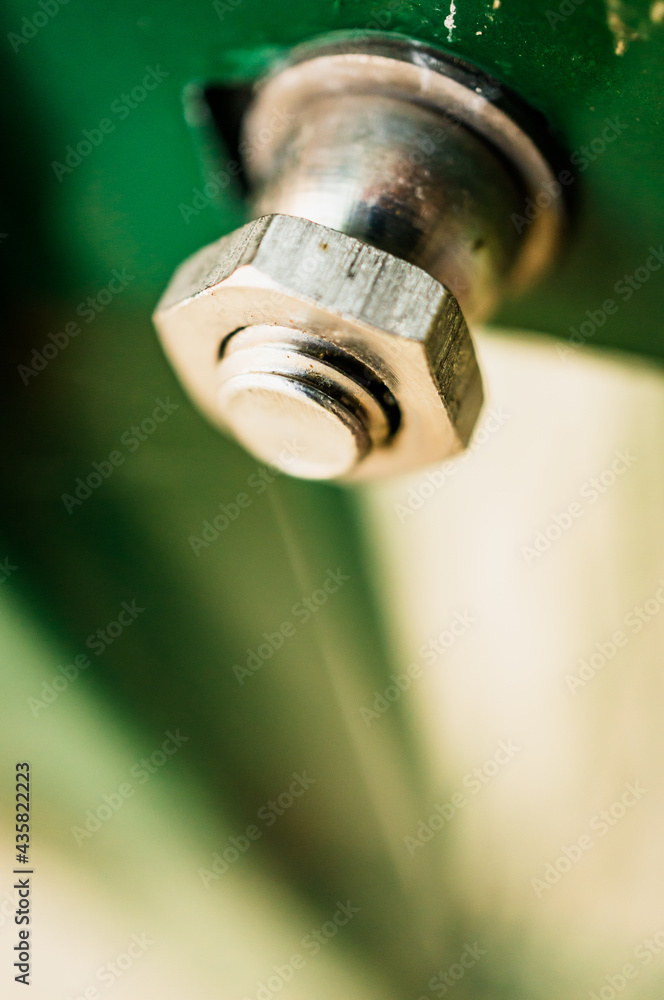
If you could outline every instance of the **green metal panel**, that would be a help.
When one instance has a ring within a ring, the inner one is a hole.
[[[184,224],[178,205],[190,204],[201,181],[195,149],[178,105],[184,88],[192,82],[251,77],[283,48],[331,30],[369,27],[402,32],[437,45],[486,69],[544,112],[581,171],[579,181],[581,212],[573,242],[557,275],[523,303],[503,312],[506,320],[562,334],[610,296],[622,306],[591,339],[647,353],[661,353],[661,335],[655,322],[662,287],[660,271],[625,306],[613,285],[647,261],[650,246],[660,247],[664,217],[664,194],[660,183],[664,28],[658,4],[587,0],[575,7],[546,0],[506,0],[495,9],[492,1],[459,3],[450,28],[449,6],[394,2],[354,3],[224,3],[176,4],[136,3],[79,5],[73,0],[26,40],[25,5],[10,1],[4,14],[8,45],[5,92],[12,95],[9,148],[28,148],[8,178],[9,206],[17,214],[10,228],[16,252],[32,209],[37,209],[36,231],[49,234],[37,251],[48,274],[40,278],[40,288],[88,290],[103,286],[112,267],[124,266],[137,277],[128,296],[137,306],[150,304],[181,257],[238,222],[237,190],[230,190],[219,211],[210,206]],[[50,166],[107,117],[114,128],[82,163],[58,182]],[[169,76],[133,110],[123,97],[142,81],[147,67],[158,67]],[[602,138],[607,118],[619,121],[618,135],[607,143]]]
[[[214,201],[197,198],[209,168],[198,123],[185,121],[183,92],[205,82],[250,79],[287,47],[331,30],[364,28],[403,32],[459,55],[498,77],[547,115],[559,140],[577,157],[579,216],[568,250],[557,271],[523,302],[505,307],[499,320],[564,335],[589,320],[589,340],[660,357],[664,350],[661,321],[662,273],[657,266],[627,302],[615,283],[643,266],[664,238],[664,189],[659,180],[662,159],[663,27],[656,4],[585,1],[560,20],[546,13],[568,8],[530,0],[444,4],[369,2],[185,3],[71,1],[43,18],[40,9],[11,0],[5,6],[3,203],[3,270],[9,307],[2,400],[6,437],[3,460],[12,475],[1,497],[4,549],[18,568],[7,583],[54,635],[61,661],[85,649],[86,637],[115,617],[123,600],[146,608],[132,631],[107,648],[80,680],[94,697],[155,737],[174,724],[197,733],[188,758],[198,793],[242,829],[263,802],[288,785],[290,772],[309,766],[321,781],[299,815],[284,818],[262,845],[325,913],[341,894],[361,897],[365,908],[351,935],[403,995],[413,995],[439,956],[463,940],[439,872],[396,859],[396,846],[428,800],[409,721],[396,706],[378,734],[364,725],[357,711],[377,685],[387,683],[391,666],[370,589],[352,492],[279,479],[263,493],[250,484],[256,464],[205,424],[183,396],[156,343],[149,312],[179,260],[240,222],[245,214],[234,179]],[[340,567],[350,580],[241,686],[232,669],[285,621],[295,620],[294,605]],[[195,556],[189,539],[242,491],[251,498],[246,510]],[[68,512],[61,497],[118,450],[123,463]],[[133,431],[168,396],[179,407],[135,448]],[[25,695],[39,697],[41,675],[27,663]],[[601,139],[607,119],[617,123],[611,141]],[[147,75],[153,90],[131,97]],[[79,163],[67,150],[87,141]],[[619,307],[608,316],[601,305],[611,297]],[[494,995],[475,978],[475,996]],[[37,372],[34,350],[47,360]]]

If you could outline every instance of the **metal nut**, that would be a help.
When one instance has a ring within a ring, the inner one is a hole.
[[[445,458],[466,446],[482,403],[481,379],[469,333],[455,297],[441,283],[420,268],[353,237],[302,218],[276,214],[260,218],[198,252],[179,268],[155,312],[155,323],[168,356],[194,400],[213,422],[231,433],[259,458],[293,475],[316,479],[342,478],[356,480],[404,471]]]
[[[481,379],[463,314],[472,321],[487,316],[502,297],[528,285],[549,264],[559,245],[567,214],[562,199],[551,199],[525,231],[512,223],[527,198],[553,182],[551,151],[542,121],[497,82],[476,69],[405,37],[367,35],[321,40],[298,49],[257,84],[243,122],[241,148],[254,211],[262,218],[201,251],[179,270],[154,317],[170,358],[201,408],[259,458],[301,477],[359,479],[400,472],[448,457],[467,444],[482,402]]]

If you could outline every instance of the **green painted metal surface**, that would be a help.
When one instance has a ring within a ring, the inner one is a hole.
[[[664,351],[661,268],[653,266],[629,297],[615,285],[642,267],[664,239],[664,188],[661,184],[664,27],[652,5],[586,0],[557,21],[558,6],[527,0],[441,4],[376,2],[179,3],[133,2],[27,6],[12,0],[4,8],[3,272],[8,318],[4,336],[3,463],[9,472],[2,499],[3,550],[17,568],[5,585],[30,610],[60,663],[84,650],[87,637],[116,617],[123,600],[146,608],[132,630],[95,657],[81,681],[112,730],[127,718],[151,740],[173,725],[193,733],[187,767],[196,790],[235,830],[248,824],[261,803],[288,785],[290,773],[308,766],[320,781],[298,816],[286,817],[260,847],[323,913],[343,894],[359,896],[365,909],[351,936],[399,995],[414,995],[441,955],[464,938],[445,893],[447,875],[395,852],[428,799],[410,721],[397,705],[378,733],[364,725],[357,710],[393,669],[370,587],[352,492],[279,479],[259,493],[255,463],[204,423],[189,405],[158,348],[149,317],[176,263],[245,218],[239,190],[232,176],[220,196],[199,198],[211,164],[200,123],[185,120],[183,92],[203,83],[250,79],[287,47],[331,30],[374,28],[408,34],[467,59],[498,77],[547,115],[560,142],[577,157],[579,214],[568,249],[556,272],[522,302],[506,306],[498,320],[566,336],[589,320],[587,340],[659,357]],[[296,633],[241,685],[233,669],[286,621],[297,623]],[[340,568],[349,578],[309,622],[297,622],[294,606]],[[250,498],[246,509],[195,554],[190,539],[243,492]],[[178,407],[141,440],[131,428],[150,418],[158,400],[170,398]],[[75,487],[118,451],[122,458],[81,503]],[[23,713],[34,718],[28,697],[40,698],[42,670],[26,662]],[[55,837],[64,837],[73,815],[63,811]],[[475,997],[492,995],[491,986],[475,978]],[[607,119],[617,123],[610,141],[601,138]],[[68,712],[65,695],[48,712]]]
[[[664,225],[664,196],[659,179],[662,154],[663,26],[656,4],[585,0],[565,16],[552,1],[457,3],[451,27],[449,6],[414,3],[261,3],[251,0],[232,5],[138,3],[79,5],[72,0],[27,40],[26,7],[14,1],[5,6],[4,25],[7,41],[5,92],[12,95],[9,113],[9,147],[25,150],[7,181],[9,209],[17,213],[10,225],[15,251],[24,236],[48,233],[38,251],[47,273],[38,279],[41,291],[101,288],[113,267],[124,266],[137,275],[129,297],[147,308],[181,257],[238,223],[237,189],[231,185],[221,205],[209,205],[184,224],[179,205],[191,204],[202,177],[193,141],[179,107],[183,89],[193,82],[252,77],[283,48],[331,30],[375,28],[402,32],[437,45],[488,70],[545,113],[581,172],[579,178],[580,213],[574,239],[557,274],[524,302],[504,311],[502,319],[562,334],[611,296],[622,306],[591,338],[646,353],[661,354],[661,332],[656,321],[663,286],[659,271],[627,303],[613,290],[616,282],[646,263],[650,246],[660,247]],[[51,166],[106,118],[114,128],[80,165],[57,180]],[[138,104],[129,96],[145,77],[148,66],[169,74]],[[606,118],[619,121],[618,135],[605,143]],[[25,216],[37,215],[31,228]]]

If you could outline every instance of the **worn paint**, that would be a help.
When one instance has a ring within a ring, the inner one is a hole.
[[[448,29],[448,35],[447,39],[450,43],[453,39],[453,33],[455,26],[455,22],[456,6],[453,0],[450,4],[450,11],[444,22],[445,27]]]

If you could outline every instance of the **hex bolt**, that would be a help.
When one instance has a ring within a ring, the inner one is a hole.
[[[552,199],[528,228],[519,232],[510,218],[554,176],[525,108],[485,75],[407,39],[362,36],[305,46],[259,84],[244,123],[243,145],[257,220],[197,253],[179,269],[154,315],[166,351],[196,401],[209,417],[259,458],[294,476],[313,479],[360,479],[396,473],[450,456],[467,444],[482,403],[481,379],[466,321],[486,317],[504,295],[527,287],[554,257],[566,216],[561,199]]]

